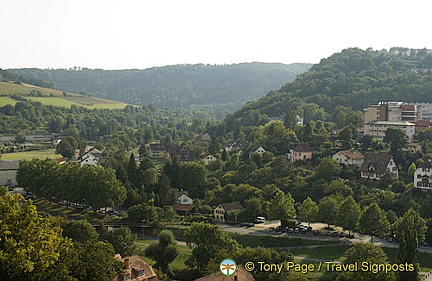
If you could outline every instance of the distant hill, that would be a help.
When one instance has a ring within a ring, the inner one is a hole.
[[[271,91],[266,95],[255,101],[248,103],[234,113],[229,115],[224,122],[227,131],[234,131],[240,126],[261,124],[263,120],[269,120],[264,116],[284,116],[288,109],[292,109],[306,121],[324,119],[336,122],[338,111],[344,106],[360,113],[369,104],[376,103],[383,99],[396,101],[417,102],[432,102],[432,51],[427,49],[392,48],[389,51],[385,50],[375,51],[371,49],[363,50],[356,48],[350,48],[324,59],[318,64],[314,65],[307,71],[297,76],[296,80],[286,84],[278,90]]]
[[[295,79],[296,75],[305,71],[310,68],[312,64],[304,64],[300,63],[287,65],[274,63],[244,63],[231,65],[181,65],[158,67],[142,70],[108,70],[81,68],[75,69],[37,69],[33,68],[9,70],[24,77],[46,81],[54,83],[56,88],[73,92],[89,94],[113,100],[139,105],[146,105],[153,104],[157,106],[174,108],[205,107],[222,110],[233,110],[243,105],[248,101],[256,99],[264,95],[269,91]]]

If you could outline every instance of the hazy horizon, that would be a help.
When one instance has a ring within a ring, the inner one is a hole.
[[[77,1],[55,0],[6,0],[0,12],[0,23],[3,28],[0,49],[3,55],[0,68],[40,68],[67,69],[75,67],[110,70],[139,69],[184,64],[203,64],[220,65],[256,62],[291,64],[296,63],[318,63],[322,59],[350,47],[379,50],[393,47],[432,48],[432,40],[429,36],[429,26],[428,1],[415,0],[406,5],[397,4],[393,1],[378,1],[366,0],[360,3],[349,3],[340,0],[322,1],[292,1],[272,0],[264,2],[258,1],[204,1],[194,0],[176,1],[172,0],[150,1],[129,0],[120,2],[112,0]]]

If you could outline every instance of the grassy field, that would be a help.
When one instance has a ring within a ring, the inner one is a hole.
[[[191,250],[189,247],[181,245],[177,245],[178,251],[179,249],[179,254],[175,260],[170,265],[174,270],[178,269],[179,270],[186,268],[185,261],[187,258],[191,256]],[[157,243],[157,241],[147,240],[138,240],[136,243],[137,246],[139,251],[145,260],[151,264],[155,264],[155,261],[147,257],[143,254],[144,249],[149,245],[153,243]]]
[[[0,106],[3,106],[8,104],[15,105],[17,102],[17,100],[12,99],[8,97],[0,97]]]
[[[63,91],[38,87],[36,86],[24,84],[15,84],[7,82],[0,82],[0,95],[22,94],[25,98],[36,102],[40,102],[45,105],[59,106],[68,108],[72,105],[80,106],[92,109],[94,108],[101,109],[123,109],[127,104],[120,102],[94,97],[82,95],[74,93],[66,93],[66,96],[63,95]],[[14,105],[17,101],[6,96],[0,97],[0,107],[9,104]],[[32,97],[27,95],[33,91],[37,91],[44,96],[42,97]]]
[[[30,160],[36,158],[40,159],[51,158],[61,158],[62,156],[58,154],[55,153],[55,149],[45,149],[47,150],[42,150],[28,151],[22,152],[10,153],[2,154],[1,156],[1,160]]]
[[[103,220],[110,217],[104,214],[94,212],[61,205],[56,203],[51,203],[45,200],[37,198],[39,199],[34,200],[34,203],[37,207],[37,211],[48,213],[54,216],[59,216],[66,217],[69,219],[75,219],[73,220],[81,219],[85,219],[90,222],[94,222]]]

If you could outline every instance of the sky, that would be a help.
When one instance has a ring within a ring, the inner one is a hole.
[[[349,1],[329,0],[268,0],[264,1],[248,0],[151,0],[2,0],[0,7],[0,68],[63,68],[80,67],[110,69],[143,69],[158,66],[181,64],[228,64],[248,62],[317,63],[322,59],[350,47],[379,50],[395,47],[432,48],[432,38],[430,28],[430,5],[427,0],[396,1],[378,0]]]

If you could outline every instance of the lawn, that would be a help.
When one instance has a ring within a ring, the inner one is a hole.
[[[189,257],[191,256],[191,250],[189,247],[182,245],[177,245],[178,251],[179,249],[179,254],[177,257],[170,265],[174,270],[179,270],[184,269],[188,266],[185,265],[185,260]],[[144,260],[145,260],[151,264],[155,264],[155,261],[143,255],[143,252],[145,248],[149,245],[153,243],[157,243],[157,241],[149,240],[138,240],[136,243],[137,246],[140,254],[143,256]]]
[[[2,154],[1,156],[1,160],[30,160],[36,158],[40,159],[51,158],[61,158],[62,156],[60,155],[55,153],[55,149],[47,149],[43,150],[39,150],[20,152]]]
[[[34,199],[34,203],[36,206],[38,211],[47,213],[53,216],[57,216],[66,217],[69,219],[77,220],[81,219],[85,219],[90,222],[98,222],[106,219],[110,217],[104,214],[98,213],[92,211],[88,211],[71,207],[65,206],[55,203],[50,203],[50,202],[40,198]]]
[[[15,105],[17,102],[17,100],[12,99],[8,97],[0,97],[0,106],[4,106],[8,104]]]

